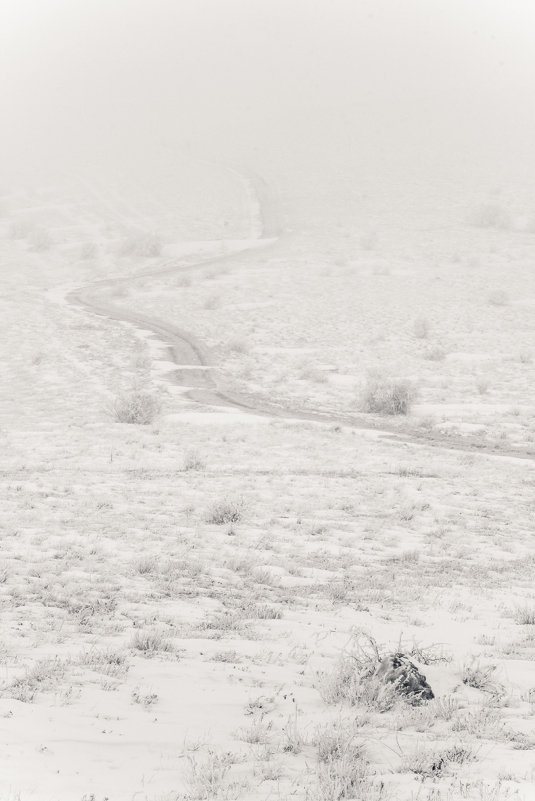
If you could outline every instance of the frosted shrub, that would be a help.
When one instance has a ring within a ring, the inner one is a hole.
[[[362,410],[367,413],[387,415],[407,415],[416,396],[416,390],[410,381],[386,378],[381,376],[370,376],[364,389],[361,401]]]
[[[157,398],[150,394],[145,392],[133,392],[117,398],[113,406],[113,413],[116,421],[122,423],[146,425],[151,424],[160,412],[160,404]]]
[[[244,502],[242,498],[236,499],[225,499],[219,502],[214,503],[206,513],[206,522],[215,525],[224,525],[230,523],[238,523],[243,519],[244,511]]]

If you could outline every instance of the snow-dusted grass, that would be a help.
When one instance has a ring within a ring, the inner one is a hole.
[[[533,462],[422,445],[415,447],[348,427],[200,411],[152,369],[156,354],[149,341],[139,363],[140,332],[65,306],[56,287],[106,276],[123,230],[100,240],[98,218],[68,237],[48,217],[34,221],[52,231],[54,249],[36,253],[24,239],[10,239],[8,219],[3,244],[1,346],[7,392],[1,401],[2,473],[0,600],[2,607],[0,714],[3,761],[0,795],[20,794],[21,801],[90,798],[202,799],[290,797],[300,801],[339,801],[343,799],[480,799],[530,798],[535,722],[533,714]],[[340,267],[344,280],[360,282],[363,293],[351,296],[352,317],[339,316],[342,287],[321,295],[322,313],[310,322],[321,289],[334,281],[308,262],[306,286],[303,263],[289,279],[286,262],[269,280],[277,283],[280,306],[269,305],[264,276],[248,262],[253,287],[240,288],[241,264],[222,277],[196,278],[164,298],[164,283],[145,293],[129,290],[125,300],[187,327],[198,312],[198,330],[221,343],[246,342],[248,347],[222,347],[231,376],[246,368],[257,391],[295,401],[314,386],[312,400],[339,410],[352,403],[361,376],[383,354],[400,361],[390,373],[417,377],[426,401],[450,422],[454,416],[440,403],[470,402],[477,393],[474,354],[494,353],[486,399],[506,406],[510,398],[519,414],[488,410],[483,423],[489,436],[497,419],[520,442],[533,426],[527,391],[533,363],[518,356],[525,344],[509,311],[488,306],[486,292],[473,293],[463,308],[467,316],[477,303],[483,326],[465,341],[467,317],[444,317],[426,306],[430,327],[423,343],[412,328],[417,311],[395,315],[386,282],[395,281],[398,300],[403,264],[393,263],[389,274],[356,272],[350,260]],[[424,670],[436,699],[415,709],[369,678],[380,655],[402,650]],[[134,386],[162,397],[164,413],[146,425],[119,425],[106,413],[111,401]],[[473,280],[466,262],[458,263],[451,283],[461,295]],[[372,283],[381,281],[385,309],[371,308]],[[447,355],[441,359],[422,358],[437,338]],[[300,316],[292,293],[301,285],[307,309]],[[82,243],[97,241],[99,249],[82,258]],[[480,397],[465,419],[476,420],[483,404]],[[378,259],[386,237],[378,237],[370,252]],[[274,351],[273,332],[278,325],[283,351]],[[221,306],[201,310],[210,297],[220,297]],[[341,329],[331,334],[326,322],[335,315]],[[512,305],[522,282],[508,284]],[[431,278],[418,301],[425,304]],[[291,342],[290,327],[304,339]]]
[[[167,759],[171,773],[158,779],[152,794],[209,780],[212,757],[232,752],[236,761],[219,775],[223,784],[250,781],[242,797],[254,797],[255,748],[272,748],[278,784],[320,798],[347,775],[347,758],[317,762],[317,775],[309,773],[317,758],[312,731],[343,714],[359,717],[357,744],[366,745],[366,770],[359,780],[366,787],[388,779],[379,767],[402,730],[407,755],[415,732],[420,743],[433,731],[432,754],[448,752],[462,735],[465,748],[478,751],[478,763],[450,763],[438,781],[483,762],[488,776],[507,767],[514,749],[506,730],[525,731],[529,702],[521,699],[530,687],[531,646],[523,645],[505,684],[515,704],[486,710],[491,693],[464,680],[458,667],[481,655],[476,636],[493,633],[497,640],[484,653],[495,664],[508,662],[498,654],[500,644],[516,638],[519,626],[508,611],[530,591],[532,568],[529,558],[530,504],[522,483],[527,466],[508,464],[509,483],[502,484],[500,463],[488,457],[452,457],[434,464],[434,477],[421,476],[419,455],[403,455],[404,471],[391,464],[396,449],[346,430],[338,433],[314,426],[264,423],[235,432],[201,423],[178,426],[161,421],[158,429],[105,425],[105,449],[89,430],[70,429],[54,467],[43,472],[29,457],[38,437],[42,454],[47,435],[34,432],[31,440],[12,433],[5,492],[3,565],[7,678],[1,704],[12,711],[11,730],[24,723],[15,701],[52,715],[66,744],[87,715],[87,739],[96,714],[120,716],[123,747],[135,749],[136,713],[148,715],[154,704],[132,703],[132,692],[143,686],[142,696],[158,695],[150,737],[158,749],[147,752],[124,786],[135,787],[154,759]],[[384,704],[386,689],[361,684],[350,641],[355,624],[361,626],[380,642],[381,650],[414,650],[438,696],[422,726],[418,712],[402,713],[394,696]],[[205,522],[206,500],[228,497],[237,490],[249,500],[247,522],[237,522],[234,534]],[[172,762],[173,747],[186,736],[205,737],[192,768],[187,760]],[[185,442],[212,456],[204,471],[184,471]],[[425,495],[429,508],[404,522],[400,513],[412,495]],[[106,769],[86,789],[110,793],[118,782]],[[210,724],[194,691],[199,684],[210,689]],[[324,680],[335,672],[342,691],[326,696]],[[300,740],[288,725],[297,707],[302,749],[288,746]],[[79,452],[75,471],[63,472],[64,457]],[[498,755],[477,750],[489,740],[502,744]],[[432,661],[446,647],[454,653],[453,661]],[[420,773],[406,773],[399,755],[399,776],[403,783]],[[61,786],[45,765],[39,767],[53,787]],[[263,698],[247,714],[248,704],[255,695]],[[515,524],[516,540],[502,540]],[[266,467],[266,436],[270,440],[269,471]],[[340,654],[346,654],[345,672],[339,669]],[[345,588],[343,596],[331,590],[336,583]],[[418,559],[404,557],[409,544]],[[38,729],[40,739],[47,746],[46,730]],[[22,637],[18,623],[30,620]],[[321,467],[315,462],[318,449],[323,455]]]

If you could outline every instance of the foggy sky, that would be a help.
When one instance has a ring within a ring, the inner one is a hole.
[[[423,152],[448,155],[488,152],[491,158],[514,158],[530,151],[535,129],[535,2],[525,0],[2,0],[0,26],[3,164],[37,158],[53,161],[75,159],[94,151],[146,153],[157,148],[188,147],[207,155],[254,158],[283,151],[298,158],[348,147],[374,150],[378,142],[410,160]]]

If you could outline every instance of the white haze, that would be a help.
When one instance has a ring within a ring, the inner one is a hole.
[[[532,143],[535,135],[535,4],[528,0],[151,0],[3,0],[0,29],[3,107],[2,167],[62,169],[95,160],[108,165],[122,158],[150,168],[151,159],[186,151],[209,158],[244,161],[258,170],[273,162],[309,169],[358,160],[380,173],[389,170],[463,171],[468,165],[479,164],[484,173],[527,176],[533,171]]]

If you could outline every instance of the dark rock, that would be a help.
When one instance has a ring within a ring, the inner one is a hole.
[[[385,682],[393,684],[396,691],[410,703],[415,705],[434,698],[434,694],[425,677],[411,661],[402,652],[384,657],[375,672],[375,676]]]

